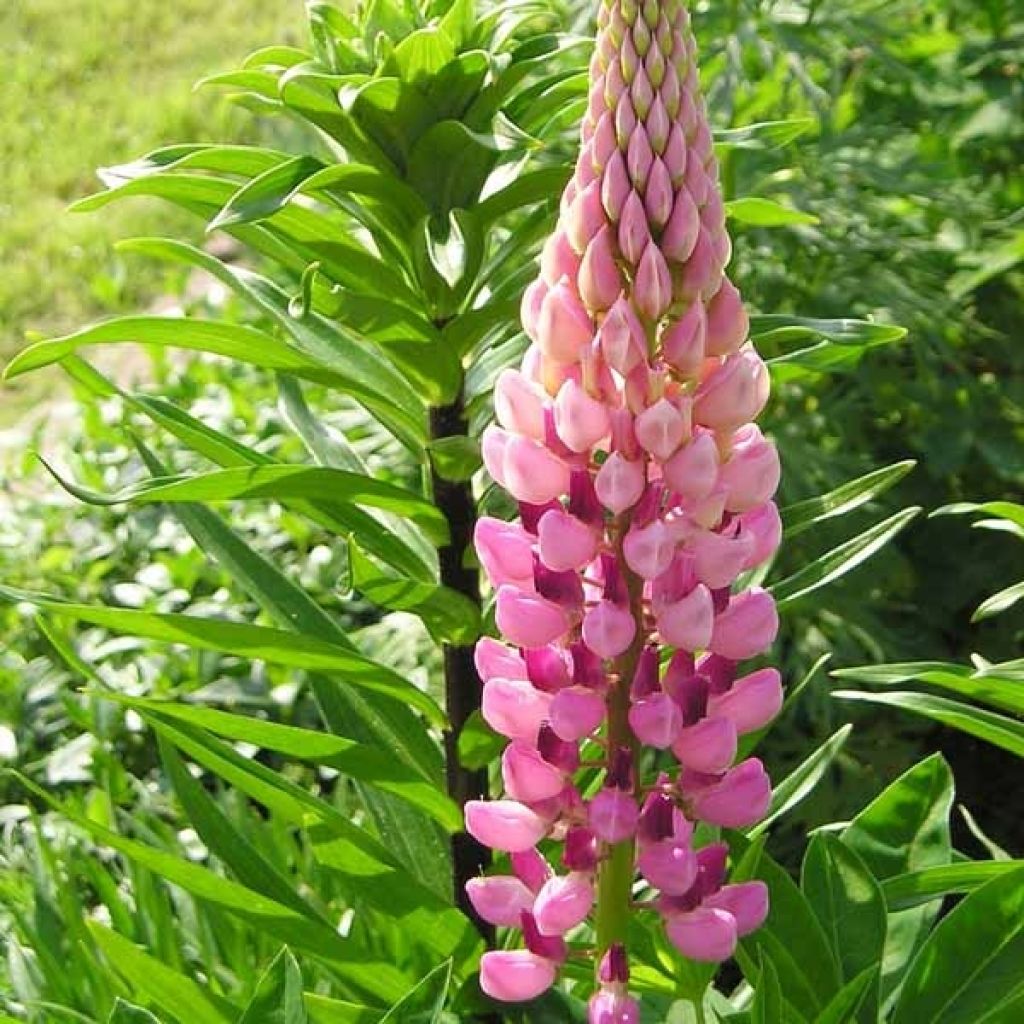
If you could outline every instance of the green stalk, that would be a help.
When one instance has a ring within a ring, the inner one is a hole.
[[[622,552],[622,539],[630,526],[627,518],[616,525],[616,556],[623,571],[630,597],[630,608],[637,625],[634,643],[614,664],[618,679],[608,693],[607,763],[610,768],[612,755],[617,748],[626,747],[632,751],[636,765],[636,786],[639,795],[640,780],[638,758],[638,745],[629,726],[630,688],[638,661],[646,641],[642,602],[643,580],[628,570]],[[635,842],[631,839],[612,847],[607,858],[601,864],[598,874],[596,915],[597,963],[612,944],[626,942],[631,911],[635,850]]]

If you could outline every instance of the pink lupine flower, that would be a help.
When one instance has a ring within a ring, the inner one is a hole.
[[[749,316],[726,268],[731,254],[710,124],[698,87],[696,46],[683,0],[601,0],[579,163],[562,197],[559,223],[542,250],[539,276],[522,298],[522,325],[532,343],[518,370],[504,370],[494,389],[496,419],[480,439],[485,470],[520,504],[517,524],[482,518],[475,534],[480,562],[496,595],[495,620],[508,646],[486,638],[477,647],[484,719],[510,741],[501,759],[502,799],[466,804],[466,828],[480,841],[508,854],[513,872],[470,882],[469,898],[481,918],[520,931],[525,949],[486,953],[480,965],[483,991],[504,1002],[534,998],[553,984],[568,951],[564,936],[590,917],[596,902],[597,967],[590,1024],[636,1024],[640,1009],[628,993],[627,920],[632,912],[661,914],[668,939],[682,955],[701,961],[723,960],[767,915],[767,891],[761,883],[726,884],[727,847],[696,844],[696,823],[739,829],[762,819],[771,801],[771,783],[758,759],[736,763],[739,737],[763,729],[782,706],[781,680],[774,668],[744,669],[741,663],[769,650],[779,625],[771,594],[741,585],[745,572],[770,561],[781,540],[781,521],[773,499],[781,475],[776,447],[753,423],[769,397],[768,369],[749,341]],[[671,752],[676,764],[653,781],[638,777],[644,747]],[[602,758],[601,788],[581,791],[580,766]],[[563,844],[560,874],[535,849],[540,840]],[[655,893],[645,909],[634,910],[631,890],[638,874]]]

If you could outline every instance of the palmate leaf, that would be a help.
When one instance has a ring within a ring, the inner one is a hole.
[[[433,548],[418,529],[408,522],[377,509],[365,510],[357,506],[302,499],[284,499],[282,503],[308,516],[322,526],[342,536],[357,535],[367,551],[402,573],[428,582],[436,579],[436,556]],[[209,426],[161,398],[124,392],[78,356],[69,356],[60,364],[71,378],[98,397],[119,396],[132,410],[140,412],[184,443],[192,450],[224,468],[271,465],[271,457]],[[251,548],[238,539],[225,545],[220,562],[245,560]],[[361,473],[369,472],[359,459],[336,467]],[[263,575],[271,586],[280,581],[280,573],[269,565]],[[154,476],[167,477],[167,471],[156,462],[150,466]],[[136,438],[136,444],[145,459],[149,460],[144,446]],[[209,524],[212,512],[205,510],[200,516]],[[289,411],[294,411],[293,402],[289,400]],[[229,557],[228,547],[236,553]],[[297,389],[293,381],[290,388]]]
[[[184,724],[162,720],[152,712],[145,712],[148,723],[187,756],[288,823],[307,829],[316,859],[345,880],[347,894],[354,904],[373,908],[393,920],[401,921],[410,945],[421,947],[436,956],[457,955],[460,963],[478,952],[478,937],[465,917],[451,906],[449,890],[439,894],[422,883],[400,863],[393,851],[328,803],[256,761],[244,757],[229,746]]]
[[[350,938],[343,938],[330,926],[313,921],[280,903],[182,858],[120,835],[62,805],[44,790],[20,776],[20,781],[39,799],[92,836],[98,843],[107,846],[199,899],[244,921],[253,928],[290,943],[312,955],[329,961],[334,972],[356,991],[381,1001],[394,1000],[400,996],[406,984],[401,973]]]
[[[445,721],[444,714],[431,697],[386,667],[335,643],[304,635],[266,627],[171,613],[153,613],[113,607],[74,604],[51,597],[0,586],[0,600],[33,605],[52,614],[105,627],[114,632],[251,659],[261,660],[291,668],[337,673],[352,685],[363,687],[408,703],[439,725]]]

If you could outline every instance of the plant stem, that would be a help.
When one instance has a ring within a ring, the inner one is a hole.
[[[481,684],[473,660],[473,647],[444,644],[443,655],[446,708],[450,725],[444,736],[447,792],[460,806],[473,799],[484,798],[489,794],[487,769],[473,770],[463,768],[458,757],[458,738],[468,719],[480,706]],[[432,466],[431,473],[434,500],[448,522],[450,543],[439,551],[440,580],[442,584],[462,594],[479,606],[481,600],[478,571],[466,563],[465,555],[471,541],[477,516],[469,481],[454,482],[440,477]],[[478,918],[465,893],[466,882],[487,868],[491,863],[490,851],[466,833],[457,833],[451,841],[455,903],[474,923],[488,945],[494,945],[494,928]],[[430,409],[430,427],[432,440],[465,435],[468,430],[461,396],[452,403]]]
[[[627,747],[633,752],[638,793],[641,782],[637,760],[638,746],[629,726],[630,688],[639,658],[646,641],[644,628],[642,599],[643,581],[627,569],[622,553],[622,540],[628,527],[628,519],[617,523],[616,556],[623,571],[630,597],[630,608],[637,625],[633,644],[615,663],[618,682],[610,689],[607,700],[608,715],[607,744],[608,766],[618,748]],[[635,845],[632,839],[614,846],[599,870],[597,892],[596,927],[597,949],[595,960],[597,963],[612,944],[626,942],[632,906],[632,891]]]

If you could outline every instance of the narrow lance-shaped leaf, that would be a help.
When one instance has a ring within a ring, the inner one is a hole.
[[[788,577],[773,584],[770,588],[779,605],[784,605],[827,585],[850,572],[872,557],[919,515],[922,510],[916,506],[902,511],[867,530],[859,536],[836,547]]]
[[[888,692],[874,693],[863,691],[835,691],[833,695],[838,699],[875,703],[907,710],[960,730],[1008,751],[1019,757],[1024,757],[1024,723],[996,713],[929,694],[909,692]]]
[[[173,970],[161,961],[140,949],[134,943],[96,921],[90,921],[88,927],[97,945],[115,970],[125,978],[136,998],[142,998],[181,1024],[234,1024],[237,1013],[226,1001],[217,999],[191,979]]]
[[[878,497],[905,477],[916,465],[915,460],[906,460],[874,471],[846,483],[823,495],[794,504],[781,510],[786,538],[792,538],[803,532],[816,523],[848,514]]]
[[[171,508],[202,549],[227,567],[236,583],[284,628],[319,636],[350,650],[355,648],[343,630],[304,590],[261,555],[252,550],[212,510],[193,504],[178,504]],[[314,673],[310,680],[318,706],[329,731],[387,752],[441,786],[443,767],[439,748],[406,703],[374,694]],[[437,898],[449,899],[451,888],[448,845],[442,832],[421,812],[393,794],[377,791],[356,781],[361,797],[386,845],[420,884]],[[152,472],[162,469],[144,448],[140,449]]]
[[[344,939],[334,930],[311,921],[287,907],[196,864],[118,834],[60,804],[45,791],[23,777],[19,777],[22,784],[38,798],[91,834],[96,841],[113,849],[198,898],[243,920],[258,930],[267,932],[331,962],[333,970],[356,989],[382,1000],[398,998],[403,990],[403,977],[399,971],[350,938]]]
[[[170,643],[179,643],[205,650],[278,664],[291,668],[337,673],[351,683],[405,701],[422,712],[437,725],[443,723],[444,715],[432,698],[391,670],[349,649],[312,637],[266,627],[171,613],[154,613],[120,608],[74,604],[51,597],[0,586],[0,600],[34,605],[51,613],[106,627],[115,632]]]
[[[197,705],[111,694],[110,698],[142,712],[151,712],[163,718],[176,720],[208,731],[230,741],[246,743],[296,759],[329,766],[352,778],[397,795],[430,814],[449,831],[457,831],[462,825],[461,811],[433,782],[414,772],[395,756],[340,736],[286,725]]]
[[[248,1005],[237,1024],[308,1024],[309,1019],[304,999],[301,968],[290,951],[284,947],[262,976]]]
[[[424,498],[399,486],[359,474],[323,467],[274,464],[247,468],[240,467],[187,476],[158,478],[109,494],[83,487],[63,477],[51,467],[47,467],[62,486],[79,499],[96,505],[145,504],[164,502],[197,502],[265,498],[275,500],[294,498],[314,499],[328,497],[330,501],[384,509],[407,517],[421,527],[440,545],[447,541],[447,524],[441,512]]]
[[[995,878],[1007,873],[1024,868],[1024,860],[994,860],[990,861],[971,861],[928,868],[891,877],[883,882],[882,889],[889,911],[896,911],[917,906],[951,895],[971,892]]]
[[[768,816],[747,832],[750,837],[755,837],[764,833],[773,822],[804,800],[820,782],[842,749],[854,726],[848,723],[842,727],[812,753],[774,788]]]

